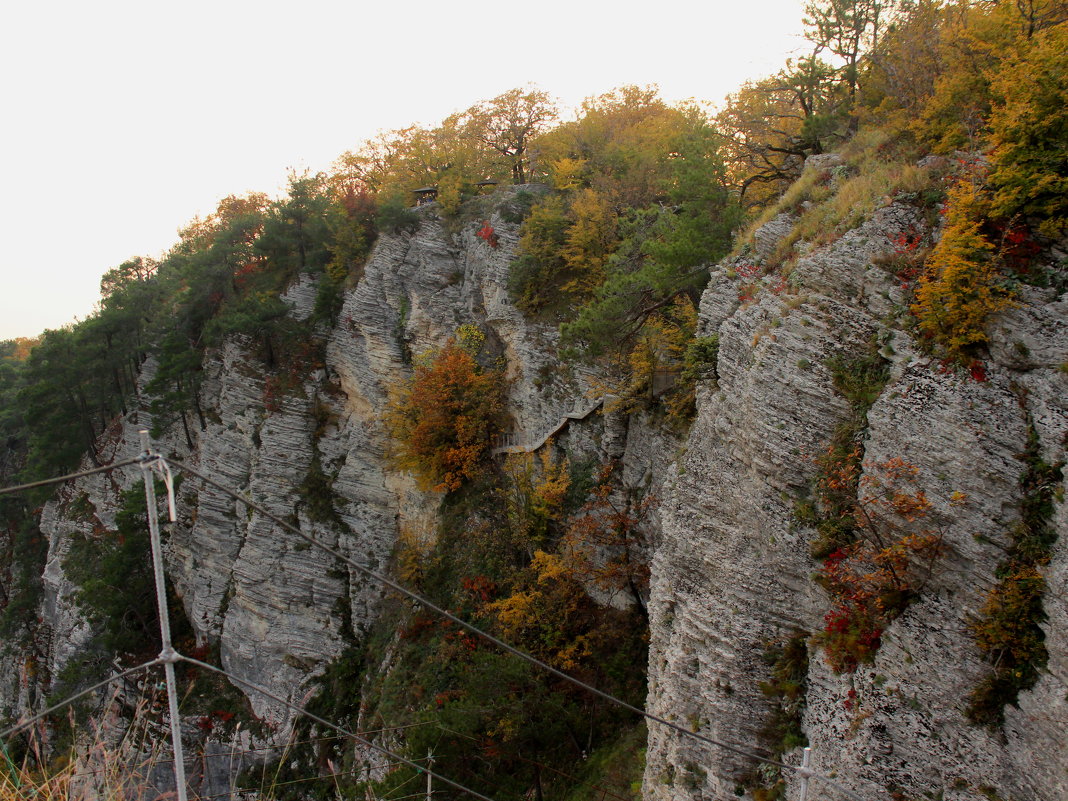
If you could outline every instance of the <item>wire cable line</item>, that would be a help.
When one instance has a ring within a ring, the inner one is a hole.
[[[285,530],[351,566],[363,575],[388,587],[513,655],[598,697],[651,721],[658,723],[686,737],[720,748],[738,755],[796,773],[835,788],[855,801],[864,801],[861,797],[829,778],[808,769],[792,765],[760,755],[723,741],[699,733],[635,706],[566,673],[522,651],[493,635],[477,627],[391,579],[357,562],[292,525],[256,503],[183,463],[169,459],[173,466],[203,481],[253,509]]]
[[[0,488],[0,495],[5,495],[60,483],[100,473],[107,472],[144,461],[144,455],[125,459],[95,468],[61,476],[15,486]]]
[[[157,658],[150,661],[130,668],[116,675],[95,684],[28,718],[22,719],[17,723],[5,729],[0,732],[0,739],[4,739],[13,734],[26,728],[53,713],[68,706],[75,701],[94,692],[99,689],[134,674],[162,664],[163,659]]]
[[[413,768],[422,773],[483,801],[493,801],[493,799],[429,769],[386,748],[378,745],[354,732],[336,724],[284,699],[261,686],[236,676],[229,672],[205,662],[178,654],[178,660],[193,664],[226,677],[232,681],[281,704],[298,713],[316,722],[355,740],[370,748],[383,754],[391,759]]]
[[[257,754],[265,754],[304,745],[327,742],[334,742],[338,740],[338,735],[334,736],[311,738],[289,741],[282,745],[243,749],[232,749],[218,752],[214,754],[198,754],[198,759],[206,756],[215,757],[236,757]],[[173,764],[173,758],[154,758],[149,755],[144,755],[139,760],[132,758],[128,761],[134,763],[134,767],[141,768]],[[421,723],[409,724],[400,726],[358,731],[358,735],[365,736],[428,725],[438,725],[433,721],[426,721]],[[74,772],[71,777],[88,777],[102,774],[108,772],[108,768],[97,769]],[[387,763],[386,767],[392,767],[401,763]]]
[[[790,771],[835,788],[854,801],[863,801],[861,797],[829,778],[807,768],[790,765],[752,752],[727,742],[706,736],[642,709],[549,665],[466,621],[395,581],[363,565],[302,531],[260,505],[184,463],[147,452],[140,455],[95,468],[41,481],[0,489],[0,495],[60,483],[82,477],[110,471],[133,464],[165,468],[168,463],[225,493],[311,545],[351,566],[365,576],[393,590],[507,652],[575,686],[646,719],[660,724],[684,736],[766,764]],[[0,732],[0,739],[15,732],[111,682],[136,672],[177,659],[198,665],[226,676],[321,723],[420,770],[425,770],[417,764],[375,745],[361,737],[271,694],[267,691],[210,665],[171,651],[166,658],[161,657],[130,669],[76,694],[34,716]],[[482,799],[487,797],[430,772],[436,778]]]
[[[280,787],[317,781],[325,781],[340,777],[355,776],[364,772],[363,768],[341,771],[279,782],[273,782],[266,786],[267,791]],[[255,787],[235,788],[220,793],[209,795],[195,794],[196,801],[209,801],[213,799],[233,796],[242,793],[263,793],[265,787]],[[401,799],[416,797],[425,797],[425,791],[414,795],[388,799],[384,798],[379,801],[401,801]],[[420,777],[417,773],[412,779]],[[391,763],[391,765],[401,763]]]

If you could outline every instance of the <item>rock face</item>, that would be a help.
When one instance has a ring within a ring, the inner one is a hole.
[[[811,578],[821,565],[809,555],[814,531],[794,520],[793,507],[811,488],[818,454],[851,410],[835,389],[827,362],[832,356],[864,352],[873,338],[890,364],[890,379],[866,414],[865,471],[896,457],[912,465],[942,527],[944,551],[918,601],[888,627],[873,662],[838,676],[827,666],[822,650],[811,647],[802,727],[813,748],[812,766],[863,798],[978,798],[1050,799],[1068,797],[1068,717],[1065,595],[1068,543],[1063,502],[1056,505],[1060,544],[1044,570],[1048,672],[1007,711],[1003,733],[970,724],[962,714],[970,691],[989,671],[969,631],[1018,520],[1029,423],[1033,426],[1046,462],[1063,462],[1068,416],[1068,342],[1064,301],[1036,290],[991,326],[991,358],[978,378],[943,368],[919,353],[894,322],[903,310],[902,290],[877,261],[893,253],[895,237],[923,228],[915,209],[893,204],[834,243],[799,256],[787,286],[767,281],[754,299],[739,300],[737,261],[716,269],[700,306],[703,334],[719,334],[718,381],[699,390],[698,413],[662,504],[662,539],[652,563],[649,711],[750,752],[768,755],[769,702],[759,686],[771,678],[764,650],[798,632],[820,632],[832,601]],[[775,769],[651,724],[644,794],[651,799],[722,799],[774,782]],[[788,218],[778,218],[755,238],[763,255],[789,230]],[[788,799],[800,791],[797,774],[785,770]],[[800,764],[799,748],[783,756],[789,764]]]
[[[398,531],[405,526],[424,538],[434,536],[439,496],[420,491],[409,477],[390,470],[380,418],[390,387],[410,373],[412,356],[446,343],[463,323],[482,327],[492,357],[504,357],[509,369],[509,409],[515,428],[533,439],[554,427],[573,408],[587,406],[588,374],[560,372],[555,359],[556,326],[530,322],[507,300],[508,269],[518,237],[518,224],[505,221],[520,186],[483,200],[482,217],[444,225],[433,206],[420,209],[416,230],[382,235],[359,280],[348,290],[336,327],[320,332],[327,342],[325,365],[304,376],[300,386],[279,392],[246,342],[235,338],[208,358],[199,395],[204,427],[190,419],[191,449],[178,423],[155,444],[159,451],[256,503],[364,567],[385,573]],[[179,490],[179,519],[165,534],[167,570],[200,646],[218,646],[223,666],[237,676],[293,703],[303,700],[321,668],[343,649],[345,631],[358,636],[373,622],[381,589],[353,566],[303,542],[259,512],[190,474],[185,476]],[[91,634],[74,601],[74,588],[62,570],[72,533],[112,529],[121,491],[140,481],[140,470],[130,467],[122,475],[81,479],[44,508],[41,526],[50,543],[44,615],[50,635],[42,690],[83,646]],[[138,429],[151,424],[144,408],[117,422],[102,453],[118,459],[137,453]],[[316,281],[304,275],[283,295],[295,318],[306,319],[315,304]],[[251,691],[247,694],[257,715],[283,732],[293,715],[286,705]],[[4,693],[10,707],[33,707],[28,678]],[[317,479],[336,515],[323,520],[308,498]],[[496,248],[475,235],[484,218],[496,229]],[[74,514],[71,503],[84,494],[92,514]]]
[[[756,233],[753,255],[715,267],[701,303],[699,336],[719,335],[717,379],[698,386],[698,414],[685,441],[640,416],[596,413],[561,432],[567,448],[621,461],[626,482],[657,496],[651,551],[649,710],[748,753],[769,753],[766,648],[796,633],[821,630],[831,599],[811,577],[821,566],[809,553],[815,531],[795,519],[795,507],[812,489],[817,456],[852,409],[834,387],[830,362],[880,349],[891,377],[865,413],[863,443],[868,464],[900,459],[913,466],[942,529],[944,551],[919,599],[885,631],[876,658],[853,673],[835,674],[819,649],[811,648],[802,726],[813,748],[813,767],[863,797],[972,799],[987,791],[1019,801],[1068,797],[1068,513],[1058,501],[1053,523],[1062,536],[1044,573],[1048,672],[1007,711],[1003,733],[969,725],[962,713],[967,695],[989,670],[968,632],[1020,516],[1022,460],[1032,429],[1047,463],[1063,462],[1068,419],[1068,302],[1049,290],[1025,289],[1024,302],[996,319],[983,380],[942,368],[919,352],[901,326],[906,294],[878,260],[895,252],[894,240],[926,225],[916,208],[895,203],[832,244],[800,254],[788,281],[752,276],[796,220],[780,216]],[[398,532],[434,537],[439,499],[390,468],[380,416],[392,384],[410,374],[412,357],[446,342],[463,323],[484,329],[490,358],[504,357],[514,429],[533,441],[594,400],[594,375],[557,364],[555,325],[526,319],[507,299],[508,270],[519,235],[513,207],[519,187],[482,199],[476,215],[446,222],[425,206],[414,230],[382,235],[359,279],[348,289],[335,327],[319,332],[326,342],[324,362],[281,393],[245,341],[233,339],[208,358],[199,397],[204,422],[191,421],[192,447],[178,425],[155,444],[159,449],[371,570],[386,571]],[[166,567],[199,646],[218,647],[224,668],[280,698],[300,703],[325,665],[374,622],[381,590],[355,567],[301,541],[266,516],[188,473],[179,488],[179,519],[166,533]],[[91,636],[62,567],[73,534],[113,529],[121,492],[142,479],[136,467],[79,480],[43,508],[41,526],[50,543],[38,660],[0,657],[0,710],[39,707],[50,684]],[[651,800],[734,798],[777,778],[742,754],[703,745],[651,723],[644,795]],[[137,452],[137,430],[151,422],[143,407],[109,430],[100,453],[117,459]],[[303,275],[284,296],[295,318],[306,319],[315,305],[316,280]],[[293,715],[285,704],[249,690],[255,713],[284,734]],[[495,229],[496,247],[475,235],[485,219]],[[798,776],[786,770],[786,798],[798,798]],[[797,749],[782,758],[798,765]]]

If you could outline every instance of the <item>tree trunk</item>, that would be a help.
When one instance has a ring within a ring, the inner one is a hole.
[[[534,779],[535,801],[543,801],[543,792],[541,778],[541,769],[540,764],[534,763]]]
[[[184,435],[189,449],[193,450],[194,444],[191,438],[190,431],[188,425],[186,412],[183,408],[180,413],[180,414]]]

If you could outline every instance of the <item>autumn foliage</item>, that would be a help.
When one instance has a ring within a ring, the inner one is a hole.
[[[871,661],[887,626],[905,610],[923,588],[942,549],[942,533],[935,519],[931,503],[923,490],[916,487],[918,470],[906,461],[894,458],[868,467],[858,481],[859,493],[850,510],[855,524],[856,540],[837,549],[827,556],[818,579],[831,596],[833,605],[825,616],[825,628],[815,639],[824,647],[828,664],[837,672],[854,672],[860,663]]]
[[[620,485],[617,463],[607,463],[598,471],[592,491],[581,508],[564,522],[563,505],[569,485],[565,462],[558,463],[544,456],[539,467],[532,456],[524,455],[508,461],[509,491],[504,495],[514,538],[526,537],[533,549],[528,567],[519,574],[510,593],[486,606],[503,634],[559,668],[571,670],[582,666],[618,634],[614,629],[632,613],[605,612],[592,595],[615,599],[622,595],[636,613],[644,617],[649,582],[642,522],[656,501],[651,495],[636,497]],[[558,526],[564,528],[553,552],[548,551],[549,535]]]
[[[990,315],[1012,305],[1012,292],[1005,287],[995,259],[995,246],[985,238],[981,229],[983,203],[978,185],[966,180],[950,190],[946,211],[946,229],[928,258],[917,288],[913,307],[921,332],[944,348],[949,357],[963,361],[973,347],[987,342],[985,324]]]
[[[649,575],[645,552],[647,545],[643,531],[643,522],[658,500],[651,494],[639,495],[621,486],[618,477],[620,466],[617,462],[609,462],[600,469],[596,484],[587,501],[571,519],[567,531],[561,541],[561,553],[565,555],[573,572],[583,583],[614,599],[621,595],[631,601],[641,613],[645,614]]]
[[[538,457],[530,453],[509,454],[504,463],[504,485],[500,491],[512,536],[517,551],[531,558],[537,549],[546,547],[559,527],[570,486],[569,464],[566,459],[554,460],[551,448],[545,448]]]
[[[993,667],[968,696],[966,714],[973,722],[997,729],[1004,723],[1004,706],[1017,703],[1020,691],[1031,689],[1038,681],[1049,660],[1043,624],[1048,620],[1043,601],[1047,586],[1043,569],[1050,561],[1057,535],[1053,522],[1059,488],[1063,481],[1063,462],[1049,463],[1042,458],[1039,440],[1034,425],[1029,424],[1027,450],[1018,456],[1026,465],[1019,484],[1023,494],[1019,506],[1020,520],[1009,529],[1011,543],[1006,559],[997,570],[998,583],[988,590],[983,604],[970,626],[978,648]]]
[[[456,342],[451,342],[439,351],[424,356],[417,362],[413,377],[392,388],[384,420],[393,440],[391,455],[399,468],[413,472],[423,488],[446,492],[455,490],[480,472],[482,459],[487,453],[492,437],[500,428],[504,405],[504,381],[501,371],[481,369],[471,351]]]

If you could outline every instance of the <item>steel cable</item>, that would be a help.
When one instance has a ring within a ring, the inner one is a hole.
[[[178,660],[193,664],[226,677],[236,684],[242,685],[270,699],[282,704],[291,710],[357,741],[370,748],[381,753],[390,758],[415,769],[483,801],[493,801],[493,799],[420,765],[416,761],[408,759],[353,732],[276,695],[266,688],[236,676],[226,670],[198,660],[178,654]]]
[[[79,478],[110,471],[145,461],[146,457],[142,455],[122,460],[98,467],[61,476],[0,489],[0,495],[5,495],[60,483]],[[158,457],[151,457],[153,460]]]
[[[167,460],[175,467],[205,482],[259,513],[269,520],[313,546],[351,566],[364,575],[416,602],[511,654],[551,674],[635,714],[662,725],[686,737],[723,749],[741,756],[794,772],[833,787],[855,801],[864,801],[861,797],[829,778],[809,770],[756,754],[731,744],[698,733],[635,706],[543,662],[451,613],[428,599],[346,556],[339,551],[321,542],[269,511],[261,505],[242,496],[233,490],[179,461]]]

